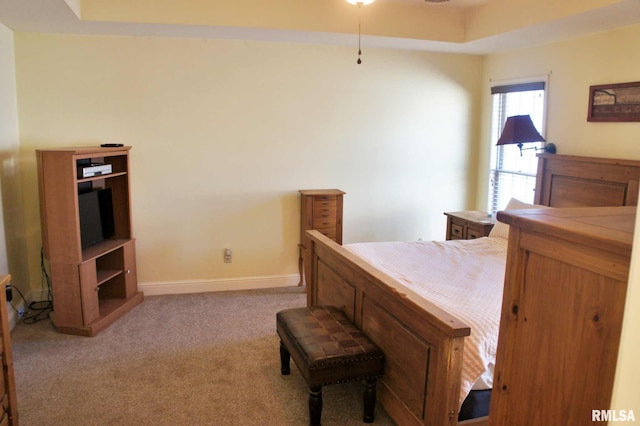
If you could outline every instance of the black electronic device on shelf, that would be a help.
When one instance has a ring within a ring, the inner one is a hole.
[[[83,250],[110,238],[115,235],[114,217],[112,195],[110,187],[86,192],[78,194],[78,202],[80,226],[81,245]]]

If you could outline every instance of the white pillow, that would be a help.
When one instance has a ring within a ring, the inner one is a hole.
[[[548,208],[548,207],[540,205],[529,204],[521,201],[514,198],[512,198],[507,205],[503,210],[514,210],[529,209]],[[489,237],[497,237],[501,238],[508,239],[508,235],[510,226],[507,224],[497,221],[489,234]]]

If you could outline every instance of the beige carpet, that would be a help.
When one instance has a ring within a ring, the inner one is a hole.
[[[304,306],[306,297],[302,287],[147,297],[143,303],[93,339],[56,333],[48,320],[31,325],[19,323],[12,333],[19,418],[21,426],[159,425],[308,425],[307,388],[303,378],[293,365],[291,376],[281,376],[279,362],[279,340],[275,331],[275,313],[281,309]],[[323,425],[362,425],[362,383],[324,387]],[[394,425],[378,403],[375,425]]]

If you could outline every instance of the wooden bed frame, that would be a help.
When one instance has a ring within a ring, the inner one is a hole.
[[[340,307],[354,323],[380,347],[386,356],[385,374],[378,387],[379,398],[389,415],[400,425],[457,425],[464,339],[472,331],[465,323],[420,297],[399,292],[400,284],[317,231],[307,231],[310,242],[305,271],[307,279],[307,302],[309,306],[328,304]],[[547,154],[540,154],[539,159],[535,203],[555,207],[637,205],[640,176],[640,161],[631,161]],[[460,422],[466,424],[485,424],[486,418]]]

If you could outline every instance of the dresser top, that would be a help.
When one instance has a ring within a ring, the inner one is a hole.
[[[554,208],[502,211],[498,212],[498,220],[521,229],[575,242],[601,249],[630,252],[633,242],[636,213],[636,207],[629,206],[625,207],[592,207],[570,208]]]
[[[300,193],[304,195],[342,195],[346,194],[345,192],[338,189],[311,189],[307,190],[299,190]]]
[[[489,216],[486,211],[462,211],[458,212],[444,212],[445,215],[459,218],[480,224],[486,224],[484,225],[494,224],[496,220],[494,216]]]
[[[102,154],[112,154],[119,151],[127,151],[131,150],[131,146],[108,147],[94,146],[85,146],[83,147],[72,147],[60,148],[42,149],[36,150],[36,152],[43,153],[67,153],[73,155],[93,154],[97,153]]]

